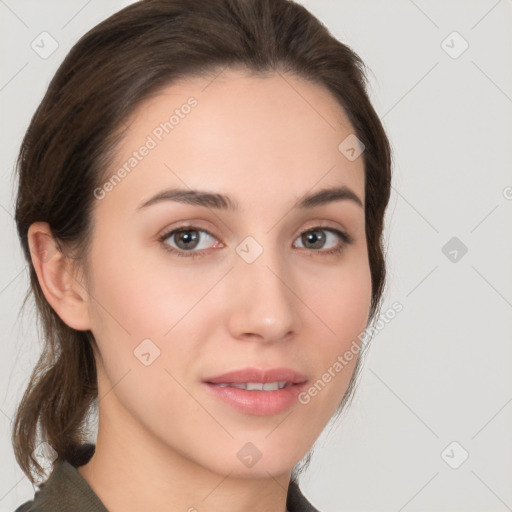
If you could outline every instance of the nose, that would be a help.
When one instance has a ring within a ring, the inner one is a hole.
[[[242,257],[235,257],[235,267],[229,277],[230,296],[228,301],[229,329],[232,336],[237,339],[254,338],[264,342],[277,342],[291,336],[299,331],[301,326],[300,313],[301,302],[294,293],[294,276],[286,262],[282,261],[276,253],[267,249],[254,261],[249,263]]]

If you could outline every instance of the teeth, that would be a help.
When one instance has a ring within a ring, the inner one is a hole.
[[[288,387],[288,383],[285,381],[278,381],[280,382],[262,383],[222,383],[217,385],[221,387],[231,387],[248,390],[250,391],[254,390],[267,391],[273,391],[284,388],[284,387]]]

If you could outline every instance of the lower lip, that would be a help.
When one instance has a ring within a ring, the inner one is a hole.
[[[273,391],[267,391],[259,390],[249,391],[244,389],[229,387],[223,387],[205,382],[203,383],[208,390],[221,400],[231,405],[239,411],[247,414],[262,415],[273,415],[284,411],[298,401],[298,396],[306,386],[306,382],[292,385],[292,386]]]

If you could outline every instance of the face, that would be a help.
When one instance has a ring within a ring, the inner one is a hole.
[[[371,281],[365,233],[363,159],[347,159],[337,146],[354,131],[336,100],[320,86],[288,76],[251,77],[242,71],[226,70],[213,81],[196,78],[170,86],[136,109],[103,187],[95,191],[92,240],[88,265],[88,316],[99,351],[97,355],[101,425],[128,445],[151,447],[155,453],[177,456],[204,469],[234,476],[279,475],[289,471],[309,450],[342,399],[351,378],[356,359],[338,363],[367,325],[371,296]],[[204,383],[212,377],[249,367],[261,370],[287,368],[301,374],[307,382],[291,391],[235,390]],[[162,194],[172,189],[227,195],[230,200],[194,199]],[[344,193],[301,205],[303,198],[324,190],[344,187]],[[224,398],[237,395],[240,405]],[[247,454],[258,462],[247,464]]]

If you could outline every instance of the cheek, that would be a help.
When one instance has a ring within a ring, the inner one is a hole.
[[[91,286],[91,308],[93,332],[100,351],[103,385],[106,390],[115,387],[115,394],[120,401],[133,415],[158,424],[166,416],[160,412],[171,405],[190,414],[199,414],[192,400],[178,383],[183,381],[184,368],[194,367],[195,346],[193,341],[197,336],[194,330],[198,324],[194,319],[204,309],[193,307],[211,286],[211,282],[182,272],[177,268],[149,265],[134,251],[126,251],[124,258],[114,257],[118,249],[117,243],[104,243],[94,265]]]
[[[215,315],[214,306],[207,300],[201,300],[208,292],[217,278],[205,272],[170,264],[165,254],[148,263],[145,251],[134,248],[120,247],[122,237],[103,241],[100,251],[96,249],[96,259],[93,263],[91,313],[93,326],[92,330],[99,347],[104,368],[110,383],[118,382],[129,371],[130,390],[127,395],[130,400],[146,392],[154,393],[155,389],[180,395],[182,391],[166,370],[180,380],[187,367],[195,371],[195,357],[198,349],[196,340],[204,340],[201,330]],[[143,408],[148,407],[151,401],[148,397],[142,404]]]
[[[327,345],[338,346],[347,342],[364,330],[367,324],[371,298],[371,275],[368,261],[363,258],[357,264],[341,266],[337,269],[331,269],[322,275],[317,275],[315,280],[305,279],[302,295],[306,303],[317,316],[316,322],[318,327],[318,333]]]
[[[316,280],[322,287],[317,287],[307,295],[306,305],[315,313],[311,318],[310,327],[317,350],[311,351],[311,344],[303,350],[308,351],[315,362],[315,376],[311,382],[311,386],[306,390],[301,403],[313,407],[315,416],[327,422],[342,399],[352,378],[355,365],[360,354],[361,336],[367,326],[371,297],[371,277],[368,261],[362,258],[360,263],[339,268],[337,272],[330,272],[329,279],[324,278]]]
[[[155,250],[143,249],[135,246],[123,245],[123,236],[116,236],[106,241],[105,237],[97,240],[92,264],[91,303],[96,327],[105,334],[124,333],[123,337],[129,337],[133,343],[148,337],[161,338],[187,313],[204,293],[209,279],[202,279],[201,275],[188,273],[178,266],[169,264],[163,253],[159,258],[148,261],[147,253]]]

